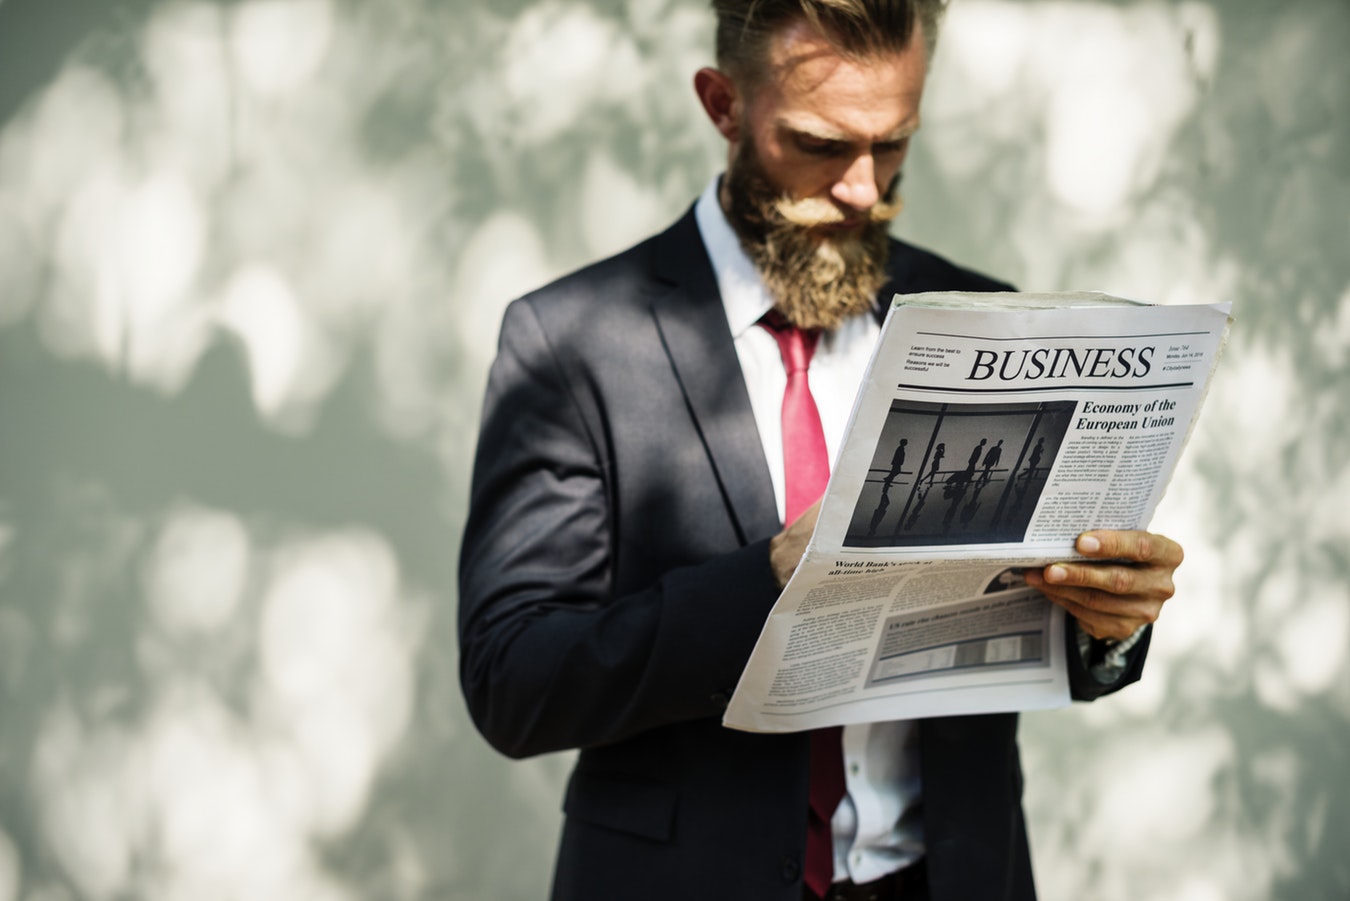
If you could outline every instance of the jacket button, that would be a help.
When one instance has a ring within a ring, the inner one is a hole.
[[[722,709],[726,709],[729,704],[730,696],[727,692],[722,691],[718,691],[713,693],[710,697],[712,703]]]
[[[780,875],[785,883],[792,883],[797,881],[800,876],[801,870],[800,864],[797,856],[789,854],[783,857],[780,864]]]

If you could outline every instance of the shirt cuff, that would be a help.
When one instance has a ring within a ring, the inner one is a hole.
[[[1122,640],[1092,638],[1075,620],[1074,627],[1076,631],[1077,647],[1085,667],[1095,680],[1101,684],[1110,684],[1118,680],[1126,668],[1128,653],[1138,644],[1148,626],[1141,626],[1130,636]]]

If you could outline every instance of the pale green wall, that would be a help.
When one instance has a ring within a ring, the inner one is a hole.
[[[508,764],[485,747],[468,724],[456,683],[453,573],[480,388],[502,304],[517,292],[649,233],[678,214],[715,169],[721,152],[687,88],[712,31],[701,2],[576,2],[0,0],[0,901],[80,899],[537,899],[545,893],[567,757]],[[1027,718],[1023,732],[1038,879],[1046,899],[1338,899],[1350,896],[1350,665],[1350,433],[1344,396],[1350,385],[1350,7],[1344,2],[955,2],[906,183],[902,234],[1030,289],[1102,288],[1161,302],[1234,300],[1238,323],[1207,411],[1156,525],[1186,543],[1181,593],[1164,614],[1145,682],[1109,702]]]

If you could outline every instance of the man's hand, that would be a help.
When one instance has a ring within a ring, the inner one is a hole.
[[[819,500],[782,531],[773,537],[770,542],[770,564],[779,589],[784,588],[798,565],[815,527],[819,513],[821,503]]]
[[[1099,530],[1081,534],[1075,544],[1079,552],[1096,561],[1055,563],[1040,570],[1027,570],[1026,581],[1075,617],[1084,631],[1094,638],[1122,640],[1129,637],[1140,627],[1156,620],[1164,603],[1175,593],[1173,574],[1184,558],[1181,546],[1169,538],[1148,532]]]

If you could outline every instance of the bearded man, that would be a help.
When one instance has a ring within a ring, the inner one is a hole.
[[[487,394],[461,562],[461,679],[474,723],[498,750],[513,757],[580,749],[563,805],[566,816],[553,885],[554,899],[926,899],[953,901],[1035,897],[1022,813],[1015,714],[867,724],[809,734],[755,735],[724,729],[719,719],[774,600],[795,568],[814,525],[817,499],[878,329],[881,306],[896,292],[1008,290],[1006,286],[887,236],[908,144],[920,124],[920,100],[942,9],[934,0],[718,0],[718,66],[697,72],[694,90],[728,147],[727,170],[671,229],[512,303],[505,315]],[[1076,698],[1091,699],[1139,678],[1151,623],[1168,595],[1181,549],[1163,536],[1098,530],[1079,539],[1083,555],[1118,561],[1057,564],[1026,578],[1074,615],[1069,678]]]

